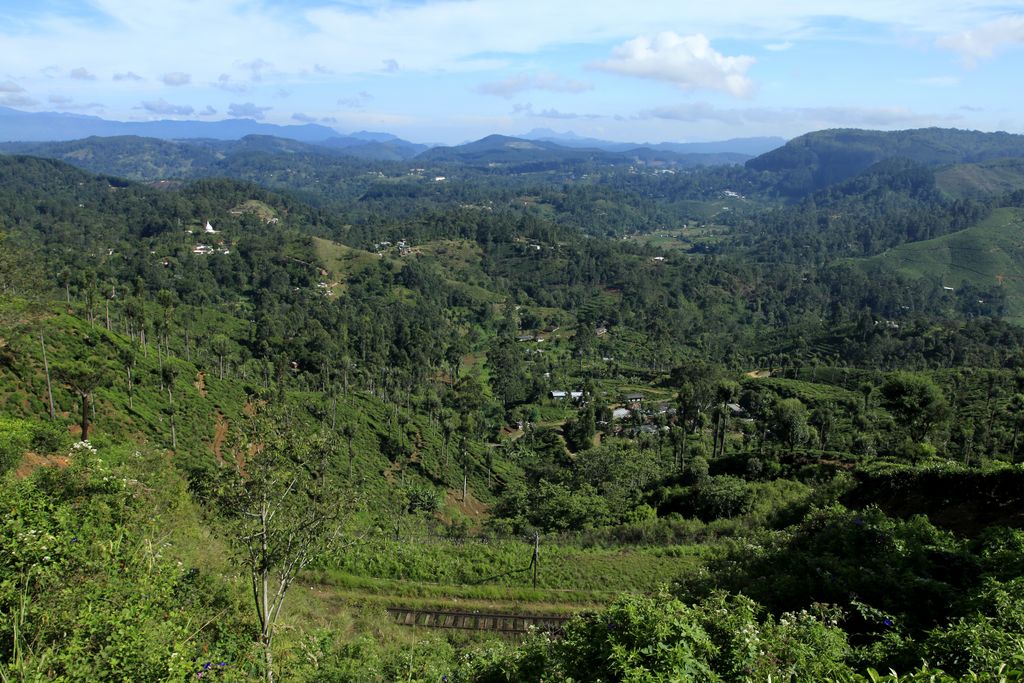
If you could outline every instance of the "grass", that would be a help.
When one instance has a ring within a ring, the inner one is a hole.
[[[332,290],[336,293],[344,291],[347,280],[372,267],[382,260],[394,266],[394,260],[386,257],[382,258],[371,252],[354,248],[326,239],[314,237],[313,244],[317,258],[328,272],[331,280]]]
[[[532,588],[532,573],[528,571],[533,550],[532,543],[518,539],[449,541],[444,539],[408,539],[378,538],[367,544],[353,547],[331,561],[331,575],[383,579],[390,581],[423,583],[444,586],[470,597],[492,590],[504,595],[508,590]],[[651,591],[699,568],[707,546],[676,546],[604,548],[585,548],[566,543],[549,543],[541,540],[538,586],[542,590],[606,595],[623,590]]]

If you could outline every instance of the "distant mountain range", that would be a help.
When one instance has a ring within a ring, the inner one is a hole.
[[[541,170],[545,167],[568,163],[591,162],[613,164],[624,164],[640,162],[688,167],[707,165],[741,164],[753,155],[723,151],[719,152],[686,153],[663,148],[641,147],[625,145],[623,149],[609,149],[579,145],[567,145],[549,140],[529,139],[499,135],[491,135],[476,141],[452,147],[441,146],[434,147],[421,154],[416,158],[431,162],[461,163],[470,165],[513,166],[520,170]],[[619,142],[603,144],[619,146]]]
[[[56,142],[78,140],[93,137],[120,137],[127,136],[165,140],[181,140],[202,139],[231,141],[254,135],[269,136],[346,150],[346,155],[362,158],[396,160],[408,159],[425,150],[427,146],[408,142],[388,133],[361,131],[348,135],[342,135],[332,128],[316,124],[280,125],[265,123],[250,119],[230,119],[218,121],[166,120],[139,122],[124,122],[108,120],[93,116],[51,112],[35,113],[0,107],[0,142]]]
[[[639,148],[645,148],[658,151],[668,151],[684,154],[719,154],[723,153],[743,155],[751,157],[760,155],[786,144],[786,139],[779,137],[761,137],[735,138],[723,141],[680,143],[667,142],[649,143],[616,142],[579,136],[572,132],[558,133],[550,129],[535,129],[518,137],[528,140],[552,142],[565,147],[600,149],[606,151],[621,152]]]
[[[771,184],[779,194],[796,199],[856,176],[882,161],[897,157],[935,169],[940,189],[951,197],[985,196],[1024,187],[1024,135],[933,128],[899,131],[836,129],[809,133],[789,141],[774,137],[738,138],[715,142],[638,144],[609,141],[539,128],[518,137],[494,135],[456,146],[434,146],[409,142],[387,132],[359,131],[346,135],[322,124],[278,125],[247,119],[212,121],[167,120],[143,122],[118,122],[91,116],[53,112],[35,113],[0,107],[0,151],[62,159],[89,170],[139,179],[225,175],[244,177],[252,155],[273,155],[317,169],[346,163],[342,156],[371,161],[391,161],[501,169],[511,172],[535,172],[591,165],[644,165],[657,168],[696,168],[702,166],[746,164],[748,170],[772,174]]]
[[[166,120],[138,122],[124,122],[108,120],[93,116],[51,112],[33,113],[0,107],[0,141],[64,141],[96,136],[110,137],[130,135],[163,139],[207,138],[224,140],[235,139],[254,134],[269,135],[314,143],[340,135],[335,129],[315,124],[282,126],[260,122],[250,119],[230,119],[218,121]]]
[[[302,142],[341,151],[347,156],[373,160],[409,160],[435,146],[410,142],[386,132],[360,131],[345,135],[329,127],[317,124],[279,125],[248,119],[230,119],[218,121],[170,120],[127,122],[108,120],[94,116],[52,112],[33,113],[0,106],[0,142],[62,142],[97,137],[134,137],[164,140],[239,140],[248,136],[268,136]],[[736,164],[784,144],[783,138],[743,138],[718,142],[637,144],[603,140],[543,129],[537,129],[521,137],[492,136],[429,155],[426,159],[484,163],[549,163],[591,158],[614,162],[627,160],[662,161],[684,166]],[[601,156],[601,152],[624,156]]]

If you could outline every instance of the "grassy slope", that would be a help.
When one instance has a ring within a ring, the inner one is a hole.
[[[357,249],[322,238],[313,238],[313,243],[318,260],[330,274],[329,284],[335,293],[343,292],[348,279],[357,275],[374,266],[382,258],[373,253]]]
[[[962,198],[974,198],[1004,193],[1024,188],[1024,159],[1006,159],[976,164],[963,164],[951,166],[936,173],[936,182],[939,189],[951,197]]]
[[[1024,210],[1006,208],[997,210],[989,218],[975,226],[959,232],[934,239],[902,245],[863,262],[867,269],[883,264],[895,268],[912,277],[923,277],[940,280],[942,285],[956,287],[966,282],[990,288],[1001,274],[1004,278],[1010,319],[1017,322],[1024,321]]]

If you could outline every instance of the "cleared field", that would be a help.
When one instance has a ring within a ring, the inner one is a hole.
[[[353,248],[330,240],[314,237],[313,242],[318,260],[329,273],[330,280],[328,284],[333,292],[338,293],[344,291],[348,279],[364,271],[380,262],[382,258],[371,252]]]

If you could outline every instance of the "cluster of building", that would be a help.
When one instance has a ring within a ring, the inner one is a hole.
[[[219,240],[217,246],[201,243],[194,246],[191,252],[196,255],[211,255],[215,253],[219,253],[225,255],[230,254],[230,250],[226,246],[223,240]],[[220,231],[214,229],[210,221],[207,220],[202,234],[207,236],[219,235]],[[185,230],[189,234],[193,234],[193,230]]]

